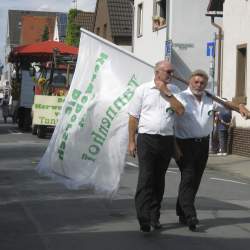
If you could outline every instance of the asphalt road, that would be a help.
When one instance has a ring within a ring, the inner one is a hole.
[[[197,232],[191,232],[186,227],[178,225],[175,213],[175,204],[179,178],[179,173],[173,161],[166,176],[166,190],[163,204],[161,220],[164,226],[162,230],[146,236],[138,231],[139,227],[136,219],[133,198],[136,186],[138,170],[136,160],[128,158],[118,193],[113,200],[107,200],[83,188],[79,190],[68,190],[62,185],[56,183],[49,178],[41,176],[34,170],[36,165],[46,148],[49,139],[40,139],[28,133],[22,133],[17,130],[15,125],[7,124],[0,124],[0,250],[100,250],[156,250],[167,249],[171,250],[180,249],[229,250],[233,249],[242,250],[248,250],[250,245],[250,180],[231,175],[225,172],[207,169],[203,178],[196,203],[200,224]]]

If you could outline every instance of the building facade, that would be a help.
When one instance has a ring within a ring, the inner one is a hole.
[[[250,85],[248,82],[248,77],[250,74],[250,58],[249,56],[250,32],[247,32],[250,21],[250,5],[249,1],[225,0],[223,7],[223,28],[224,36],[223,57],[222,90],[222,96],[237,103],[244,103],[249,110],[250,108],[249,98],[250,94]],[[232,153],[250,157],[250,120],[244,120],[237,112],[233,112],[234,125],[231,135],[231,147]]]
[[[134,42],[133,44],[135,56],[136,55],[150,63],[153,64],[157,61],[164,59],[166,56],[171,57],[171,60],[178,72],[179,76],[187,79],[192,71],[198,68],[202,69],[209,73],[213,59],[212,48],[207,46],[213,42],[216,30],[210,23],[210,19],[205,16],[209,0],[188,0],[134,0]],[[211,72],[211,82],[213,76]]]
[[[127,50],[131,51],[132,39],[133,5],[133,0],[97,0],[95,13],[94,24],[94,33],[111,42]]]

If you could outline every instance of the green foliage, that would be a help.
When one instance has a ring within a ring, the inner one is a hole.
[[[47,25],[46,25],[43,32],[42,37],[42,41],[46,41],[49,40],[49,29]]]
[[[77,9],[71,9],[68,14],[68,21],[67,26],[66,37],[65,41],[68,45],[72,45],[77,47],[79,46],[80,36],[80,24],[79,26],[76,22],[77,13],[78,13]]]

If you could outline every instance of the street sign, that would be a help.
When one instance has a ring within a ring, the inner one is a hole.
[[[171,59],[172,49],[172,40],[167,40],[165,43],[165,58],[167,58]]]
[[[215,53],[215,42],[207,42],[207,56],[210,56],[214,57]]]

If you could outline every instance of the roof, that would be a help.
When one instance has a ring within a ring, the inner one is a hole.
[[[79,11],[78,9],[76,20],[76,24],[80,25],[82,27],[87,30],[92,31],[93,31],[94,27],[94,19],[95,13],[93,12],[89,12]]]
[[[22,24],[21,21],[22,16],[29,16],[27,15],[36,16],[54,16],[54,17],[60,14],[60,12],[50,12],[40,11],[20,10],[8,10],[8,22],[9,22],[8,26],[9,30],[9,42],[11,46],[11,47],[20,45],[20,35],[21,29],[20,29]]]
[[[42,37],[46,26],[48,27],[49,35],[49,39],[52,40],[53,38],[54,29],[55,25],[55,17],[39,16],[22,16],[21,21],[22,23],[20,41],[20,45],[31,44],[31,43],[40,42],[42,41]]]
[[[210,0],[207,10],[209,12],[213,11],[218,12],[222,12],[223,10],[223,6],[224,0]]]
[[[131,36],[132,34],[132,20],[133,16],[132,14],[133,8],[132,10],[133,1],[127,0],[107,0],[108,11],[109,13],[112,36]]]

